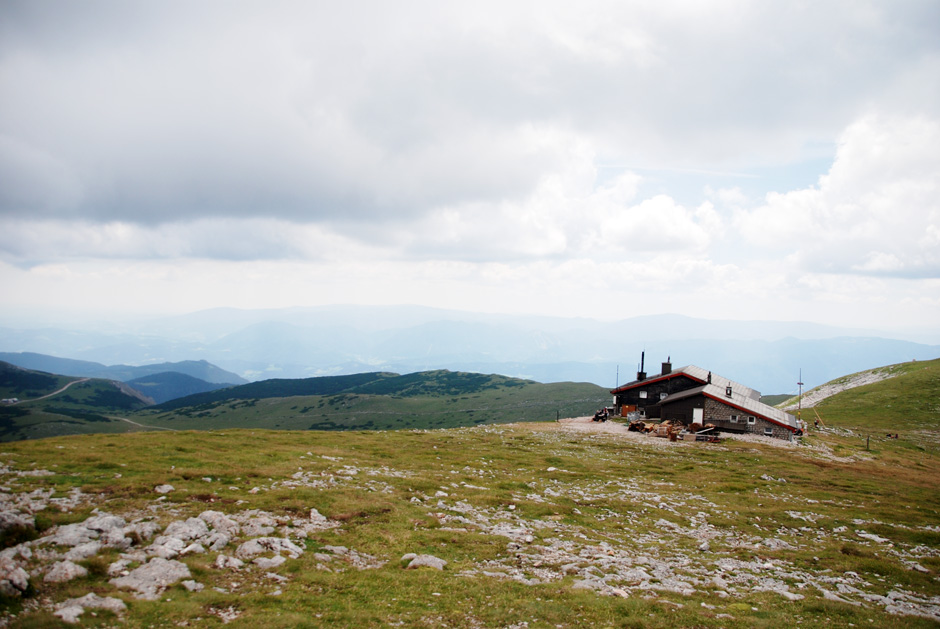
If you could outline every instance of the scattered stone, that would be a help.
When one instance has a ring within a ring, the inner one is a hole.
[[[44,582],[55,583],[67,582],[80,577],[86,576],[89,572],[85,568],[69,561],[63,561],[55,563],[44,578]]]
[[[786,541],[775,538],[767,538],[762,541],[763,545],[772,550],[782,550],[780,549],[792,550],[794,547]]]
[[[276,555],[270,558],[264,557],[258,557],[253,560],[253,563],[266,570],[277,567],[283,564],[286,560],[282,555]]]
[[[12,597],[17,596],[21,596],[28,588],[29,575],[23,568],[19,566],[10,558],[0,558],[0,594]]]
[[[860,530],[855,532],[858,536],[878,543],[890,543],[889,539],[882,537],[878,535],[865,532],[865,531]]]
[[[231,536],[238,535],[240,527],[237,522],[220,512],[211,510],[201,513],[198,517],[217,532]]]
[[[416,569],[422,567],[427,567],[442,571],[448,562],[435,556],[426,554],[416,555],[410,553],[402,557],[402,561],[410,559],[410,561],[406,567],[406,569]]]
[[[236,555],[242,559],[249,559],[263,553],[272,552],[278,554],[285,553],[292,558],[297,558],[303,554],[304,550],[289,540],[290,539],[275,537],[262,537],[251,540],[240,545],[236,551]]]
[[[178,556],[183,551],[186,546],[185,542],[175,537],[164,536],[157,537],[154,541],[146,550],[149,555],[165,559],[172,559]]]
[[[138,598],[145,600],[156,600],[161,592],[168,586],[180,580],[191,576],[188,567],[181,562],[154,557],[146,564],[132,571],[128,575],[110,580],[111,584],[117,587],[135,590]]]
[[[221,554],[217,556],[214,566],[218,569],[238,569],[245,565],[243,561],[235,557],[231,557]]]
[[[35,521],[34,516],[21,513],[17,511],[8,510],[0,512],[0,532],[4,532],[11,529],[20,527],[25,528],[35,528]]]
[[[97,555],[103,545],[97,541],[92,541],[74,547],[65,554],[65,559],[72,561],[74,561],[88,558]]]
[[[192,592],[199,592],[203,590],[205,586],[201,583],[197,582],[193,580],[186,580],[181,582],[181,585],[189,591]]]
[[[157,493],[162,494],[166,494],[176,490],[172,485],[166,484],[155,486],[154,491]]]
[[[129,573],[128,568],[131,564],[131,560],[123,558],[109,565],[108,570],[108,576],[113,577],[125,576]]]
[[[190,518],[185,521],[176,521],[167,526],[163,534],[168,537],[174,537],[183,541],[197,540],[207,536],[210,533],[205,520],[198,518]]]
[[[225,608],[210,608],[208,613],[219,618],[225,625],[235,620],[240,616],[241,612],[233,606]]]
[[[80,598],[70,599],[56,605],[53,614],[68,623],[73,624],[78,622],[80,617],[86,609],[102,609],[119,614],[127,610],[126,604],[119,599],[112,597],[101,597],[93,593],[90,593]]]
[[[198,554],[202,554],[206,552],[206,550],[201,544],[197,543],[193,543],[188,546],[181,551],[179,555]]]

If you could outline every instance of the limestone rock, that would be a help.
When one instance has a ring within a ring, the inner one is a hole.
[[[236,551],[236,555],[242,559],[248,559],[264,553],[271,552],[278,554],[283,553],[287,554],[292,558],[297,558],[303,554],[304,550],[289,540],[290,539],[275,537],[263,537],[250,540],[240,545]]]
[[[128,575],[111,580],[110,583],[120,588],[128,588],[136,591],[137,597],[146,600],[156,600],[162,590],[176,582],[191,577],[189,569],[185,564],[174,560],[169,560],[158,557],[154,557],[146,564],[132,571]]]
[[[175,537],[159,536],[154,541],[146,550],[149,555],[166,559],[172,559],[179,555],[186,546],[185,542]]]
[[[0,511],[0,532],[19,527],[30,528],[35,528],[35,521],[33,516],[21,513],[17,511],[10,510]]]
[[[439,570],[443,570],[447,564],[447,561],[428,554],[422,554],[420,555],[415,555],[410,561],[406,567],[406,569],[414,569],[422,567],[427,567]],[[404,560],[408,555],[402,558]]]
[[[55,606],[53,614],[68,623],[73,624],[78,622],[80,617],[86,609],[103,609],[119,614],[127,609],[124,602],[119,599],[112,597],[101,597],[93,593],[89,593],[83,597],[74,599],[67,600]]]
[[[224,533],[230,537],[238,534],[240,526],[236,522],[221,512],[209,510],[202,513],[198,516],[201,519],[215,531],[219,533]]]
[[[263,557],[258,557],[253,560],[253,563],[257,565],[261,568],[267,570],[282,565],[286,560],[282,555],[277,555],[271,558]]]
[[[172,485],[166,484],[155,486],[154,491],[157,493],[162,494],[166,494],[176,490]]]
[[[180,521],[174,522],[167,526],[164,532],[165,536],[179,539],[185,542],[189,541],[198,540],[209,535],[209,530],[207,524],[203,519],[197,518],[190,518],[185,521]]]
[[[100,551],[102,544],[97,541],[92,541],[74,547],[65,554],[65,559],[72,561],[84,559],[95,555]]]
[[[21,596],[27,590],[28,586],[29,575],[25,570],[10,559],[6,558],[0,558],[0,594],[8,596]]]
[[[218,569],[236,569],[240,568],[244,565],[243,561],[235,557],[231,557],[221,554],[217,556],[214,566]]]
[[[57,583],[70,581],[76,578],[82,577],[87,575],[87,570],[83,567],[68,561],[62,561],[54,564],[44,578],[44,582]]]

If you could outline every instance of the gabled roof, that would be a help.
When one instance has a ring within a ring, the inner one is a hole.
[[[794,431],[799,428],[797,419],[792,415],[746,396],[739,393],[732,386],[732,395],[728,398],[725,386],[706,385],[675,393],[660,401],[660,406],[665,406],[672,402],[702,394],[712,399],[745,412],[759,417]]]
[[[739,393],[758,402],[761,396],[760,392],[694,365],[689,365],[673,370],[667,374],[660,374],[641,380],[634,381],[621,386],[610,392],[614,394],[621,393],[632,389],[684,375],[703,385],[708,384],[708,376],[711,372],[711,384],[722,389],[721,393],[724,395],[724,390],[727,386],[731,386],[734,393]]]

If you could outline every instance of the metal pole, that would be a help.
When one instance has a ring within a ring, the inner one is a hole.
[[[799,380],[798,385],[799,385],[798,408],[798,420],[801,421],[802,399],[802,388],[803,384],[802,379],[801,370],[800,368],[799,375]]]

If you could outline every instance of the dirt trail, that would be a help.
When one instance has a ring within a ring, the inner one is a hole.
[[[91,378],[80,378],[80,379],[72,381],[67,384],[61,388],[53,392],[40,397],[27,400],[19,400],[10,405],[20,404],[26,402],[32,402],[42,400],[59,394],[63,392],[72,386],[81,383],[86,382]]]
[[[107,416],[108,419],[119,420],[142,428],[147,429],[160,430],[176,432],[178,430],[170,428],[148,425],[141,424],[127,418],[115,416]]]

